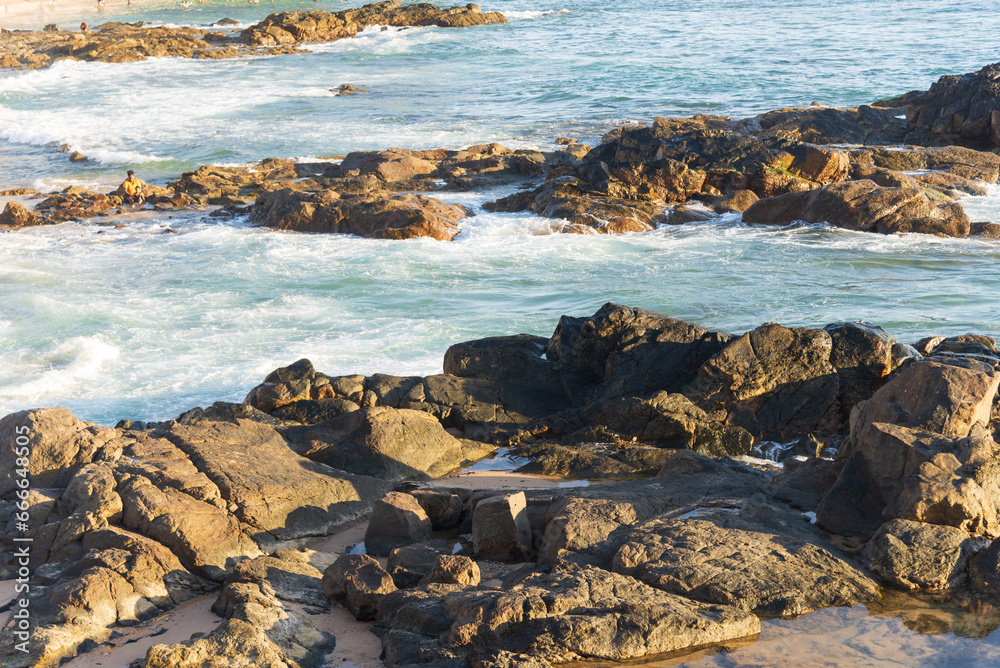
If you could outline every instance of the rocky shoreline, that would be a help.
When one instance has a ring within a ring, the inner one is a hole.
[[[187,27],[175,28],[111,22],[100,25],[88,32],[64,31],[52,23],[42,31],[0,30],[0,69],[35,69],[47,67],[60,60],[75,60],[120,63],[140,61],[153,57],[171,57],[220,59],[262,55],[277,55],[308,52],[297,45],[332,41],[353,37],[360,31],[373,26],[416,27],[422,26],[459,27],[506,23],[505,17],[497,11],[483,14],[478,4],[442,9],[428,3],[404,6],[399,0],[387,0],[335,13],[320,10],[285,12],[268,16],[264,20],[237,33]],[[211,25],[220,28],[239,24],[231,19],[223,19]]]
[[[960,607],[979,607],[1000,601],[1000,403],[1000,353],[993,338],[977,334],[900,343],[874,324],[842,322],[819,328],[788,328],[771,322],[739,335],[714,331],[642,309],[607,304],[589,318],[562,317],[550,338],[522,334],[458,343],[445,352],[444,373],[425,377],[327,376],[305,359],[271,373],[238,404],[217,403],[153,425],[124,420],[113,428],[84,423],[66,409],[48,408],[13,413],[0,420],[0,520],[4,525],[4,580],[27,568],[31,586],[23,605],[31,614],[30,653],[18,652],[15,618],[0,637],[0,658],[10,667],[51,666],[112,640],[118,629],[156,618],[192,597],[210,593],[222,624],[183,643],[154,645],[134,666],[318,666],[337,641],[301,611],[340,605],[373,625],[387,666],[541,667],[581,660],[616,661],[660,657],[679,650],[753,639],[763,619],[792,617],[825,607],[878,603],[886,590],[933,593]],[[585,488],[478,490],[427,482],[491,454],[501,446],[527,460],[521,471],[605,481]],[[367,519],[363,550],[324,551],[325,537]],[[31,538],[29,564],[18,563],[16,537]],[[744,456],[767,450],[777,453],[781,468]],[[18,469],[31,484],[21,495]]]
[[[682,119],[657,118],[649,127],[620,127],[606,134],[595,148],[561,137],[559,150],[509,149],[497,143],[463,149],[361,151],[324,162],[302,163],[270,158],[247,168],[204,166],[160,187],[148,187],[148,201],[157,211],[210,210],[212,216],[248,215],[256,224],[284,230],[343,233],[392,240],[426,236],[447,242],[459,233],[459,221],[475,213],[467,207],[446,202],[446,193],[478,191],[501,185],[517,185],[519,192],[482,205],[489,212],[531,212],[552,219],[555,231],[584,234],[639,232],[737,212],[748,225],[783,225],[800,221],[880,234],[922,233],[950,237],[980,236],[1000,239],[1000,223],[972,221],[958,200],[967,195],[985,195],[1000,178],[1000,63],[966,75],[943,77],[928,90],[847,110],[819,107],[785,109],[742,120],[711,116]],[[32,209],[11,201],[0,215],[0,226],[9,229],[119,213],[122,197],[72,187],[48,194]],[[301,40],[326,39],[333,33],[320,27],[299,33]],[[275,14],[260,25],[270,35],[288,16]],[[29,188],[11,188],[0,196],[41,197]],[[447,16],[482,16],[476,7]]]

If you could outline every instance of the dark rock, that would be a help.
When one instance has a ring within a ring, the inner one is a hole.
[[[432,528],[437,531],[457,528],[461,524],[465,514],[465,499],[461,496],[448,490],[426,489],[414,489],[408,491],[418,502],[427,514],[432,524]]]
[[[836,482],[817,507],[817,524],[831,533],[857,539],[863,542],[868,540],[879,528],[883,522],[882,511],[885,505],[880,489],[871,479],[865,457],[859,453],[848,459]]]
[[[733,341],[699,368],[695,377],[683,392],[706,412],[726,416],[719,419],[729,425],[742,427],[758,438],[784,441],[812,432],[833,433],[839,426],[839,378],[830,361],[833,340],[826,331],[801,328],[787,328],[774,324],[765,324]]]
[[[533,555],[531,530],[526,511],[526,499],[523,491],[511,494],[484,499],[476,505],[472,520],[472,532],[475,555],[477,559],[486,559],[504,562],[513,562],[526,560]]]
[[[392,491],[375,504],[365,535],[365,545],[367,553],[385,556],[397,548],[429,540],[431,536],[431,522],[416,499],[408,494]]]
[[[323,575],[322,584],[323,590],[329,598],[343,603],[358,620],[370,620],[375,618],[379,599],[396,589],[392,579],[376,560],[366,555],[344,555],[326,569]]]
[[[693,378],[701,365],[718,352],[733,338],[728,334],[712,331],[654,312],[607,303],[590,318],[580,319],[563,316],[548,344],[547,357],[554,365],[563,386],[578,405],[602,399],[614,399],[625,396],[646,396],[658,390],[677,393]]]
[[[846,229],[890,234],[898,232],[917,232],[959,237],[968,236],[970,223],[959,204],[939,205],[929,199],[923,189],[911,188],[884,188],[867,179],[833,184],[805,192],[793,192],[760,200],[745,212],[742,219],[749,224],[788,224],[798,220],[814,224],[825,223]]]
[[[336,397],[321,399],[317,401],[306,399],[293,402],[280,407],[274,410],[272,415],[281,419],[310,425],[319,423],[359,409],[359,405],[347,399]]]
[[[452,554],[452,545],[442,538],[429,541],[415,543],[394,549],[388,554],[387,570],[398,588],[407,588],[416,586],[422,578],[433,570],[439,556]]]
[[[420,580],[419,585],[422,586],[433,583],[458,585],[463,586],[476,586],[480,583],[481,573],[478,564],[466,556],[449,554],[438,556],[431,570]]]
[[[978,549],[979,543],[965,532],[954,528],[897,519],[886,523],[872,539],[862,552],[861,557],[869,568],[893,586],[905,589],[925,589],[936,590],[956,588],[966,582],[966,569],[970,558]]]
[[[391,481],[418,480],[441,476],[457,468],[468,458],[462,443],[447,432],[432,415],[421,411],[379,406],[352,411],[315,425],[285,428],[284,432],[293,449],[305,457],[341,470]]]
[[[880,327],[865,322],[847,322],[828,325],[823,329],[831,336],[832,346],[830,361],[839,376],[841,396],[840,402],[844,418],[849,416],[851,408],[861,401],[869,398],[880,386],[893,368],[893,355],[892,351],[895,340]]]
[[[956,76],[942,76],[926,93],[918,94],[910,98],[907,113],[907,126],[911,133],[925,133],[940,137],[950,143],[961,143],[980,148],[994,148],[1000,145],[1000,64],[991,64],[977,72]]]
[[[1000,594],[1000,541],[994,540],[988,548],[980,551],[970,560],[968,572],[970,586],[976,591],[982,594],[995,595]]]

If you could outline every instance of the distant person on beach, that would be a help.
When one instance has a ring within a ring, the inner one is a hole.
[[[133,170],[128,170],[126,180],[120,185],[116,194],[122,197],[126,204],[135,205],[141,205],[145,202],[143,189],[144,183],[135,177]]]
[[[89,33],[90,31],[87,22],[82,22],[80,27],[80,31],[83,33]]]
[[[103,10],[105,5],[105,1],[103,0],[98,0],[97,5],[98,3],[98,8],[99,10]]]

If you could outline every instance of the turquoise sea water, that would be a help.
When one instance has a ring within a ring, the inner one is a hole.
[[[879,322],[901,340],[973,330],[997,334],[998,241],[875,236],[821,228],[746,228],[736,218],[615,238],[550,235],[546,221],[536,216],[478,213],[454,242],[388,242],[272,232],[194,214],[130,215],[121,229],[76,223],[0,235],[0,413],[41,405],[67,405],[85,419],[112,424],[120,418],[163,419],[219,399],[238,400],[272,368],[308,356],[327,373],[434,373],[451,342],[521,331],[549,335],[561,314],[588,315],[608,300],[645,307],[714,327],[740,332],[766,321],[818,326],[843,318]],[[590,0],[544,4],[498,0],[483,7],[508,14],[508,25],[458,29],[370,30],[352,40],[310,46],[311,54],[218,61],[159,59],[127,64],[63,62],[43,71],[0,73],[0,189],[17,186],[113,188],[128,167],[156,183],[204,163],[239,164],[264,158],[339,155],[356,149],[461,147],[491,141],[547,148],[561,135],[592,142],[615,124],[647,122],[654,116],[710,113],[739,116],[815,101],[845,107],[927,86],[942,74],[970,71],[999,59],[1000,13],[988,2],[838,2]],[[66,27],[112,20],[202,26],[229,16],[247,25],[276,10],[350,7],[342,2],[204,3],[135,2],[112,2],[100,13],[88,5],[44,17]],[[975,220],[1000,220],[999,189],[994,196],[964,200]],[[367,86],[371,94],[336,98],[331,90],[343,82]],[[503,191],[446,196],[477,208]],[[65,143],[91,157],[87,163],[71,163],[55,148]]]

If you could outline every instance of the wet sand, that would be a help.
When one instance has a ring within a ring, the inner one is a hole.
[[[127,668],[133,660],[145,657],[148,649],[155,644],[171,644],[188,640],[195,633],[208,634],[223,621],[210,610],[217,597],[217,593],[210,593],[186,601],[164,615],[132,627],[116,627],[115,629],[121,636],[63,664],[63,668]]]

